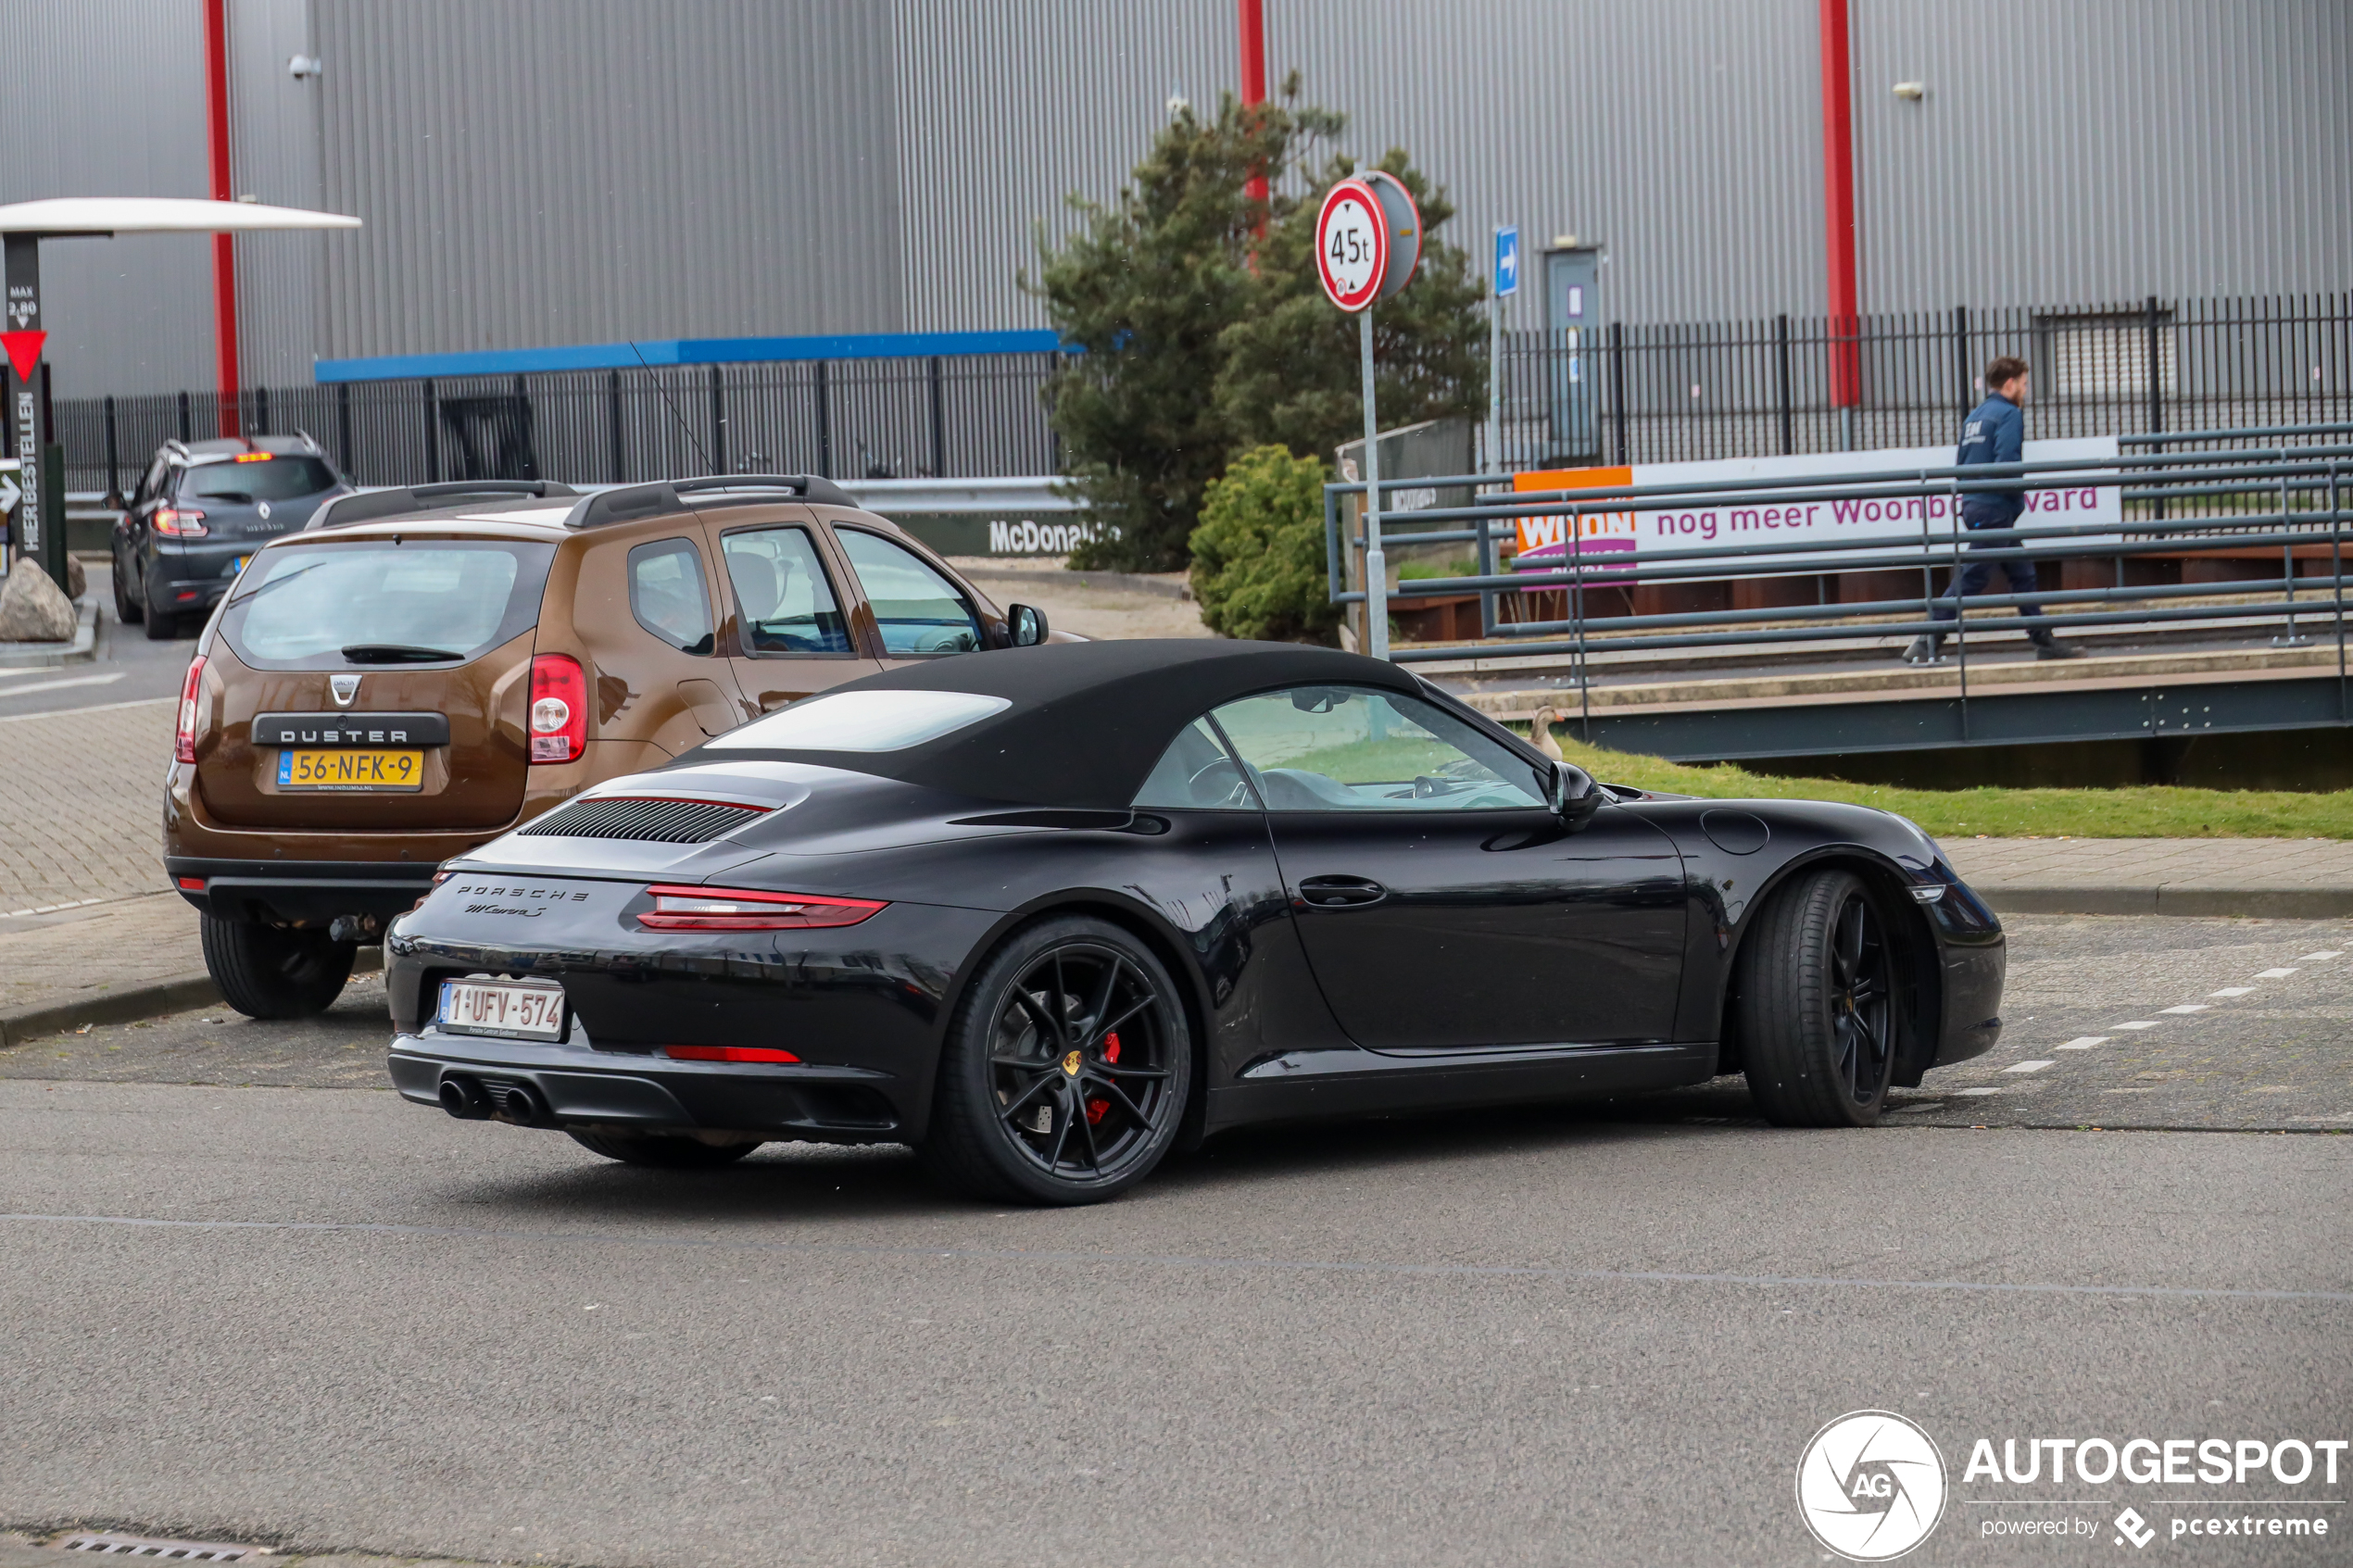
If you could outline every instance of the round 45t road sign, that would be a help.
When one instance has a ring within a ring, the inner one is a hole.
[[[1381,295],[1390,259],[1389,233],[1379,199],[1363,180],[1350,179],[1335,183],[1325,198],[1317,219],[1315,244],[1319,278],[1326,294],[1341,311],[1362,312]]]

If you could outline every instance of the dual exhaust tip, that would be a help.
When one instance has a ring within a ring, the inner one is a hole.
[[[497,1120],[526,1126],[545,1125],[547,1119],[546,1106],[528,1084],[487,1082],[458,1074],[444,1076],[436,1091],[440,1105],[449,1115],[459,1120]]]

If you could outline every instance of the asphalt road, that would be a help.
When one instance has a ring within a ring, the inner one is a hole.
[[[84,562],[99,608],[95,656],[88,662],[56,667],[0,670],[0,718],[60,711],[126,701],[177,697],[201,622],[186,619],[173,641],[148,642],[141,627],[126,627],[115,621],[108,567],[101,563]]]
[[[1951,1481],[1944,1522],[1909,1562],[2117,1561],[2111,1521],[2128,1503],[2160,1531],[2146,1554],[2237,1563],[2347,1561],[2353,1457],[2336,1484],[2014,1485],[1962,1475],[1978,1437],[2353,1438],[2353,924],[2294,922],[2015,919],[2011,1036],[1988,1061],[1933,1075],[1886,1131],[1842,1135],[1762,1128],[1733,1084],[1585,1111],[1539,1109],[1236,1135],[1173,1163],[1126,1201],[1076,1212],[996,1211],[943,1197],[900,1150],[774,1146],[724,1173],[652,1173],[604,1163],[558,1135],[449,1121],[376,1088],[382,994],[361,985],[323,1022],[259,1026],[221,1010],[19,1047],[0,1065],[0,1527],[38,1532],[84,1521],[291,1547],[590,1563],[1809,1562],[1822,1561],[1793,1498],[1799,1452],[1825,1421],[1865,1407],[1901,1411],[1934,1436]],[[2217,1513],[2329,1518],[2331,1537],[2171,1540],[2171,1521]],[[2065,1517],[2097,1535],[1988,1538],[1988,1522]]]

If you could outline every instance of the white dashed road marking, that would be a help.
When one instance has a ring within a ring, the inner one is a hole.
[[[2293,967],[2280,967],[2259,972],[2255,978],[2261,979],[2285,978],[2298,972]]]
[[[2030,1073],[2039,1071],[2056,1064],[2051,1059],[2020,1061],[2001,1070],[2007,1073]]]
[[[1998,1086],[1980,1086],[1958,1089],[1956,1093],[1959,1096],[1977,1097],[1995,1095],[2000,1092]]]
[[[2230,998],[2251,994],[2255,988],[2250,986],[2236,986],[2225,988],[2210,993],[2209,997]]]
[[[2344,955],[2341,950],[2324,950],[2301,956],[2296,962],[2300,963],[2316,962],[2334,959]]]
[[[2060,1045],[2055,1048],[2073,1050],[2087,1049],[2106,1042],[2111,1036],[2082,1036]]]
[[[2136,1031],[2158,1027],[2158,1021],[2149,1020],[2121,1022],[2112,1025],[2113,1029]]]
[[[2192,1014],[2209,1010],[2210,1004],[2200,1003],[2181,1005],[2161,1010],[2162,1013],[2174,1015]]]

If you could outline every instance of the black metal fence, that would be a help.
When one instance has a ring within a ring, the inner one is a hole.
[[[1607,326],[1579,333],[1508,332],[1502,358],[1500,453],[1481,453],[1489,470],[1639,463],[1953,444],[1960,415],[1981,399],[1982,368],[1996,355],[2018,355],[2033,367],[2026,431],[2029,439],[2329,422],[2353,418],[2353,294],[2142,302],[2119,306],[1975,309],[1863,317],[1844,332],[1831,319],[1781,317],[1746,322]],[[1842,377],[1853,389],[1842,406]]]
[[[2034,366],[2029,438],[2324,422],[2353,419],[2353,293],[1880,315],[1849,323],[1787,316],[1743,322],[1609,326],[1582,332],[1509,332],[1501,359],[1501,448],[1480,453],[1487,470],[1943,445],[1956,440],[1958,416],[1978,400],[1982,366],[1996,354],[2017,354]],[[839,478],[1032,475],[1061,471],[1046,401],[1057,356],[1049,353],[674,367],[249,390],[239,401],[247,432],[308,431],[361,483],[409,483],[464,477],[545,477],[582,483],[624,482],[690,471],[810,470]],[[57,400],[55,408],[70,490],[125,489],[161,441],[219,434],[220,408],[211,393]]]
[[[308,433],[360,484],[406,484],[462,478],[547,478],[576,483],[623,483],[690,472],[796,471],[846,479],[1051,474],[1061,466],[1043,396],[1056,356],[1048,353],[692,366],[249,389],[238,399],[239,428],[249,433]],[[165,440],[213,438],[222,428],[217,394],[56,399],[54,426],[65,449],[68,489],[121,494]]]

